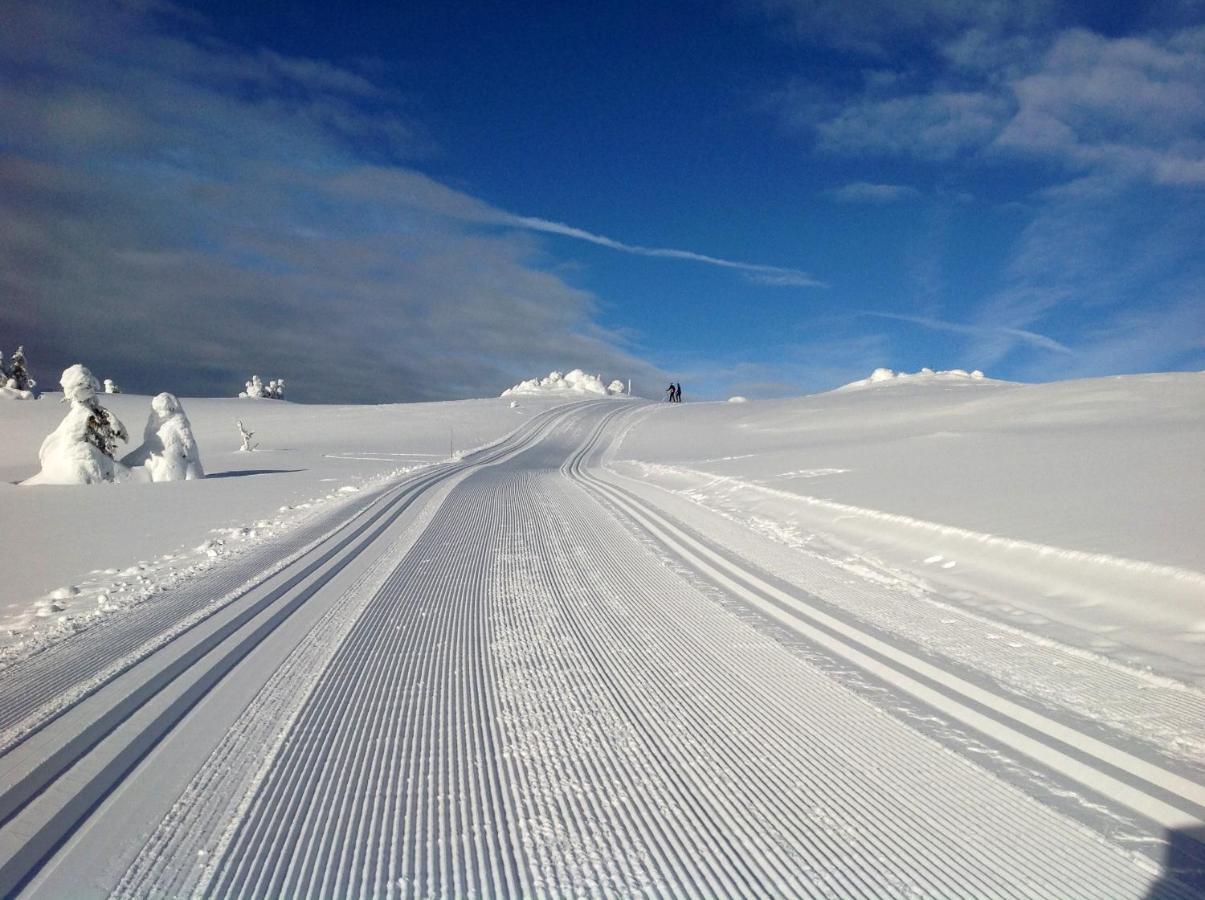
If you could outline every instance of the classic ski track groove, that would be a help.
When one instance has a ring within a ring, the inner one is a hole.
[[[495,446],[393,485],[329,531],[326,537],[267,578],[253,580],[233,598],[162,642],[134,663],[120,667],[103,684],[91,685],[68,705],[24,731],[0,758],[0,896],[6,895],[34,875],[49,852],[61,844],[81,820],[217,681],[299,606],[374,541],[428,488],[467,469],[488,466],[537,443],[560,420],[573,415],[574,407],[562,407],[540,415]],[[133,640],[115,640],[87,658],[87,665],[68,667],[80,678],[94,675],[129,647],[145,642],[148,629],[138,628],[137,617],[124,617]],[[19,671],[5,676],[5,688],[22,681]],[[285,582],[261,597],[260,592],[277,577]],[[10,704],[36,717],[38,705]],[[162,616],[156,616],[153,628],[162,633]],[[18,713],[9,712],[8,722],[19,722]]]
[[[930,650],[971,667],[1025,697],[1088,719],[1086,726],[1103,725],[1120,734],[1143,741],[1201,773],[1205,750],[1205,692],[1195,687],[1150,674],[1081,649],[1064,645],[943,601],[902,573],[891,573],[909,602],[901,602],[900,592],[851,583],[851,564],[845,557],[829,556],[804,546],[789,544],[790,552],[777,554],[746,544],[749,554],[763,559],[781,580],[808,587],[820,597],[830,588],[842,596],[842,609],[879,630],[885,630],[914,641],[922,641]],[[655,485],[655,489],[715,513],[744,530],[758,531],[757,521],[739,507],[728,507],[722,498]],[[782,535],[771,530],[766,536],[782,544]],[[714,545],[720,540],[713,535],[706,539]],[[860,563],[852,563],[854,576]]]
[[[1138,895],[1149,873],[1075,824],[915,734],[807,667],[704,598],[651,558],[632,559],[617,521],[596,521],[598,494],[608,508],[621,505],[581,471],[608,423],[599,422],[565,465],[506,476],[478,473],[459,486],[347,638],[319,684],[204,893],[216,896],[426,896],[644,893],[655,895],[903,896],[916,887],[950,897],[1115,896],[1120,889]],[[851,778],[841,756],[852,753],[865,760],[887,759],[901,778],[909,767],[932,775],[897,795],[876,778]],[[952,821],[948,811],[976,809],[989,799],[996,819],[1026,824],[1002,841],[989,838],[987,825]],[[838,700],[858,723],[826,736],[809,710],[830,708]],[[862,829],[823,818],[852,804],[864,818]],[[1067,859],[1049,848],[1053,834],[1076,842],[1081,853]]]
[[[588,470],[611,426],[633,408],[604,402],[563,409],[475,466],[450,492],[338,641],[282,732],[274,758],[191,889],[194,896],[515,896],[966,897],[1139,897],[1156,874],[1150,866],[916,731],[792,653],[733,609],[702,593],[627,530],[632,522],[745,606],[771,614],[813,643],[934,706],[964,706],[965,686],[1002,718],[1013,713],[1007,702],[838,621],[827,630],[809,623],[822,615],[693,538],[652,507]],[[147,842],[147,866],[127,873],[142,894],[166,894],[197,845],[184,829]],[[1178,785],[1173,774],[1109,750],[1109,766],[1129,767],[1125,787],[1149,813],[1166,801],[1141,793],[1140,784]],[[176,721],[168,686],[134,713],[162,732]],[[1053,721],[1062,740],[1095,750],[1091,740]],[[1172,884],[1161,897],[1191,897]],[[1043,743],[1042,764],[1061,750]],[[122,736],[123,723],[97,746]],[[266,689],[251,704],[272,702]]]
[[[706,547],[703,543],[674,529],[664,517],[635,496],[580,470],[577,474],[693,566],[734,594],[749,600],[782,623],[844,657],[847,661],[886,680],[926,703],[1097,792],[1103,789],[1115,800],[1167,829],[1205,826],[1205,786],[1164,769],[966,681],[808,605]],[[1116,771],[1130,777],[1125,782],[1113,776]],[[1034,734],[1046,735],[1047,741],[1038,740]]]

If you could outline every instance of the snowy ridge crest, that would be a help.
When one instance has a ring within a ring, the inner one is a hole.
[[[502,392],[501,397],[525,395],[552,395],[571,394],[587,396],[623,396],[625,392],[624,384],[616,378],[608,385],[604,385],[601,376],[588,374],[578,367],[565,374],[554,370],[547,376],[541,379],[534,378],[523,381]]]
[[[981,370],[968,371],[959,369],[936,371],[926,367],[915,373],[897,372],[891,369],[881,367],[874,370],[869,377],[851,382],[835,389],[837,391],[849,391],[881,386],[900,384],[935,384],[995,381],[986,377]]]

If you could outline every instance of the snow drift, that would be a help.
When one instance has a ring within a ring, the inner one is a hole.
[[[541,379],[534,378],[523,381],[502,392],[501,397],[521,395],[555,395],[570,394],[588,396],[622,396],[626,392],[623,383],[617,379],[605,386],[600,375],[589,375],[580,369],[574,369],[566,374],[556,371]]]

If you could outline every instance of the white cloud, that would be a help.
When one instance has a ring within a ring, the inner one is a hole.
[[[905,185],[876,183],[857,181],[826,192],[830,197],[844,203],[887,204],[920,196],[920,191],[911,186]]]
[[[865,311],[863,315],[912,323],[930,329],[968,335],[995,343],[1023,343],[1035,348],[1061,354],[1074,355],[1074,350],[1049,337],[1026,329],[1005,326],[956,323],[928,317]],[[993,350],[992,355],[997,355],[998,351]]]
[[[7,142],[0,169],[0,332],[20,335],[40,371],[54,371],[80,359],[133,390],[232,394],[253,368],[280,372],[306,400],[428,399],[461,395],[493,395],[519,377],[570,360],[653,384],[663,375],[630,351],[627,339],[600,325],[595,298],[558,277],[543,249],[495,208],[404,167],[366,160],[357,148],[366,134],[385,156],[423,151],[422,130],[398,116],[367,79],[319,62],[236,50],[189,26],[187,39],[138,6],[71,3],[24,6],[14,12],[0,36],[5,73],[0,93]]]
[[[501,223],[524,229],[574,238],[622,252],[643,256],[691,261],[740,271],[760,283],[779,286],[822,287],[824,283],[799,270],[774,266],[741,262],[678,249],[649,247],[628,244],[571,226],[538,218],[512,215],[503,215],[497,220]]]

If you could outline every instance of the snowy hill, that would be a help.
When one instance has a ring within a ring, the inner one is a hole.
[[[671,414],[650,418],[630,432],[619,454],[619,469],[736,519],[790,547],[829,545],[888,564],[909,579],[934,584],[1004,621],[1031,620],[1039,631],[1134,662],[1205,681],[1202,628],[1205,615],[1205,470],[1200,461],[1205,439],[1205,374],[1158,374],[1021,386],[962,374],[929,372],[911,376],[878,376],[826,394],[787,400],[685,405]]]

